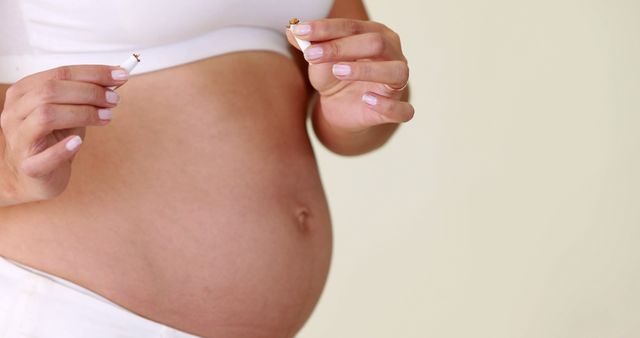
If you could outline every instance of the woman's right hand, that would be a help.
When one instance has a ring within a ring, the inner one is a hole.
[[[108,124],[112,114],[110,109],[117,105],[120,96],[108,87],[123,85],[128,80],[128,73],[120,67],[97,65],[78,65],[61,67],[27,76],[7,89],[4,108],[0,116],[0,124],[5,140],[4,158],[5,166],[12,175],[14,203],[23,203],[53,198],[63,192],[69,181],[71,170],[71,163],[78,150],[84,136],[86,126],[104,126]]]

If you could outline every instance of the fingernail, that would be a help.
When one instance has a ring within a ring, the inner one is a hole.
[[[291,26],[294,34],[297,35],[305,35],[310,33],[311,31],[311,26],[309,25],[302,25],[298,24],[300,25],[293,25]]]
[[[113,70],[111,73],[113,79],[116,80],[125,80],[129,78],[129,74],[126,71],[122,70]]]
[[[339,76],[345,76],[350,74],[351,72],[351,67],[348,65],[334,64],[332,70],[334,75]]]
[[[107,90],[106,93],[106,101],[110,103],[114,104],[118,103],[119,99],[119,95],[115,92],[110,90]]]
[[[112,111],[108,109],[99,109],[98,112],[99,118],[102,120],[111,120],[113,115]]]
[[[82,142],[82,141],[81,137],[76,135],[72,138],[65,144],[65,148],[70,151],[72,151],[76,149]]]
[[[323,49],[320,47],[309,47],[304,51],[304,55],[307,60],[315,60],[321,58],[323,55]]]
[[[373,106],[377,105],[378,100],[377,97],[374,96],[369,94],[365,94],[362,96],[362,100],[369,105]]]

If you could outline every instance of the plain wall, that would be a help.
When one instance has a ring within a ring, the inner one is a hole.
[[[298,338],[359,337],[411,337],[537,338],[640,337],[640,0],[442,1],[375,0],[367,2],[372,18],[386,24],[401,34],[411,67],[412,101],[417,111],[414,120],[404,126],[383,149],[358,158],[336,157],[314,142],[332,212],[335,240],[333,264],[323,298]]]

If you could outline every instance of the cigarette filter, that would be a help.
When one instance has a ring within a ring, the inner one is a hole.
[[[121,64],[120,67],[124,68],[129,74],[135,68],[140,61],[140,54],[133,53],[130,57]]]
[[[294,34],[293,33],[293,29],[296,24],[300,23],[300,21],[296,18],[292,18],[289,22],[289,29],[294,37],[298,45],[303,52],[312,44],[308,41],[300,39]]]
[[[133,53],[129,58],[119,65],[120,67],[125,69],[128,73],[131,73],[132,71],[137,65],[140,61],[140,54]],[[109,87],[113,90],[114,90],[120,87],[122,85],[115,87]]]

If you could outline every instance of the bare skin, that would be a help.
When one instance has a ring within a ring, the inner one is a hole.
[[[331,253],[331,234],[328,210],[305,127],[306,93],[301,72],[286,57],[266,52],[250,52],[220,57],[135,77],[119,90],[122,100],[108,125],[87,130],[82,149],[74,159],[72,177],[64,193],[54,199],[0,208],[0,255],[71,280],[141,315],[191,333],[207,337],[283,337],[292,335],[304,322],[315,304],[325,281]]]
[[[48,139],[65,158],[54,163],[31,150],[41,146],[28,143],[20,152],[18,148],[30,128],[17,128],[18,124],[38,126],[38,118],[17,119],[31,109],[24,108],[42,98],[40,89],[46,81],[14,87],[4,111],[7,139],[0,137],[0,149],[7,165],[0,167],[0,178],[16,177],[15,181],[0,179],[0,245],[0,255],[77,283],[142,316],[202,337],[291,337],[301,328],[316,304],[327,277],[332,246],[330,216],[305,125],[310,88],[305,85],[306,61],[301,69],[289,59],[276,53],[253,51],[225,55],[133,77],[118,92],[122,100],[117,105],[105,102],[101,90],[99,102],[87,102],[92,106],[114,108],[113,121],[100,123],[93,108],[84,128],[65,129]],[[321,141],[330,149],[345,156],[366,152],[383,145],[399,124],[412,118],[414,109],[406,101],[406,91],[393,89],[405,84],[409,74],[397,36],[386,27],[375,22],[323,21],[308,22],[312,31],[299,35],[325,50],[324,57],[308,60],[310,83],[320,96],[313,110],[313,124]],[[330,16],[367,19],[361,1],[337,0]],[[55,87],[67,101],[88,99],[82,88],[98,88],[84,83],[59,82]],[[66,154],[62,143],[76,133],[84,138],[80,148]],[[350,75],[335,74],[335,63],[351,66]],[[0,85],[0,104],[4,103],[8,85]],[[377,97],[377,104],[364,103],[364,94]],[[55,167],[56,175],[32,178]],[[100,86],[114,85],[102,77]],[[36,154],[23,161],[25,151]],[[286,32],[290,42],[295,43],[290,32]]]

